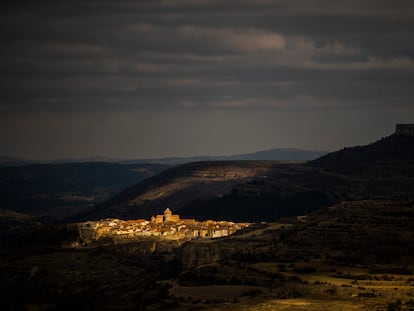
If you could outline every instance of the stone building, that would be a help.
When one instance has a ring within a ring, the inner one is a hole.
[[[173,212],[168,208],[166,208],[163,215],[159,215],[153,216],[151,218],[151,222],[155,224],[159,224],[172,223],[170,222],[174,223],[178,222],[180,220],[179,215],[175,215],[171,213]]]
[[[157,216],[152,216],[151,219],[151,223],[156,224],[163,224],[164,222],[164,215],[155,215]]]

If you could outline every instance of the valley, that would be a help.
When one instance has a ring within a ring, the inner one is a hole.
[[[91,206],[87,211],[52,222],[42,222],[40,218],[9,210],[1,209],[0,228],[1,237],[0,260],[0,306],[5,310],[70,310],[87,305],[89,310],[376,310],[414,310],[414,136],[397,133],[366,146],[347,148],[308,162],[284,161],[214,161],[190,163],[170,168],[133,185],[109,199]]]
[[[0,167],[0,204],[1,208],[27,214],[31,216],[40,218],[44,222],[55,222],[88,210],[95,204],[102,202],[131,185],[163,171],[168,167],[160,164],[136,164],[126,165],[102,162],[86,162],[82,163],[34,164],[19,166]]]
[[[6,1],[1,10],[0,92],[0,311],[414,311],[414,0],[312,0],[106,0],[44,1]]]

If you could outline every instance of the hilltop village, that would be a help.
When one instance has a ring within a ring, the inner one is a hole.
[[[76,224],[81,241],[87,244],[104,239],[109,239],[115,242],[129,241],[147,237],[156,237],[167,240],[188,240],[196,238],[216,238],[228,236],[241,229],[248,227],[251,223],[237,223],[225,221],[217,221],[209,220],[201,222],[191,219],[180,219],[179,215],[173,214],[168,207],[162,215],[151,216],[151,220],[140,219],[134,220],[106,219],[97,221],[90,221]]]

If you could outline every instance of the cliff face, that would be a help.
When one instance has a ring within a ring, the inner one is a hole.
[[[249,258],[266,258],[274,256],[278,250],[277,242],[290,231],[291,224],[273,224],[269,225],[261,225],[248,229],[249,232],[237,234],[224,238],[216,240],[196,240],[188,241],[175,251],[176,257],[184,267],[188,268],[220,261],[225,260],[249,260]]]

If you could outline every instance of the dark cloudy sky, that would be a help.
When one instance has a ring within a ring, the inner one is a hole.
[[[396,122],[414,122],[414,2],[410,0],[251,0],[150,0],[146,1],[108,0],[13,1],[14,5],[2,6],[0,22],[1,41],[0,54],[0,154],[37,159],[46,159],[100,155],[127,158],[195,155],[200,154],[228,154],[280,147],[292,147],[329,150],[373,141],[392,132]]]

